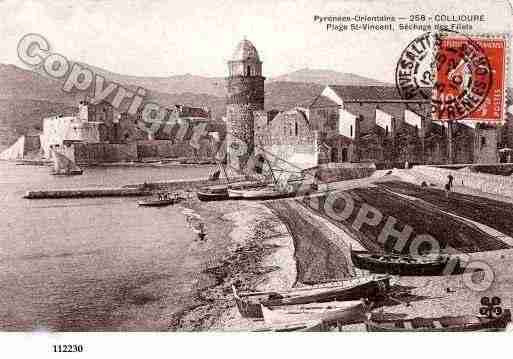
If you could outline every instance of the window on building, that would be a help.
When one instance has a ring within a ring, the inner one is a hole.
[[[485,137],[481,137],[481,147],[487,146],[486,145],[486,139]]]
[[[296,121],[295,126],[295,135],[297,138],[298,135],[298,131],[299,133],[298,128],[298,124]]]
[[[246,76],[250,76],[251,75],[251,71],[249,70],[251,70],[250,66],[247,66],[246,71]]]
[[[353,125],[350,125],[350,137],[353,137]]]

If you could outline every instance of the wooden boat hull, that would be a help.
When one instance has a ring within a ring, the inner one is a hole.
[[[351,257],[353,265],[361,269],[369,270],[374,273],[378,273],[407,276],[436,276],[450,274],[459,274],[463,273],[465,268],[457,257],[450,258],[451,263],[447,260],[437,260],[421,262],[408,262],[403,259],[407,256],[386,256],[374,255],[368,252],[358,251],[351,251]],[[379,258],[397,258],[397,260],[388,260]],[[452,269],[446,273],[446,268]]]
[[[511,320],[511,313],[509,309],[505,309],[502,315],[494,318],[481,317],[475,316],[465,316],[430,318],[422,318],[420,317],[407,320],[394,320],[382,321],[368,320],[366,323],[366,330],[372,332],[453,332],[476,331],[503,331]]]
[[[365,320],[365,311],[366,307],[362,300],[352,301],[339,302],[339,301],[320,303],[311,303],[303,305],[298,305],[282,306],[269,308],[261,304],[264,321],[272,325],[278,324],[297,323],[315,321],[321,321],[324,323],[336,322],[340,325],[354,324]]]
[[[390,276],[384,276],[382,277],[369,277],[361,279],[347,281],[348,285],[336,286],[324,286],[311,289],[300,289],[283,292],[266,293],[266,295],[256,299],[250,298],[251,294],[240,294],[233,288],[234,295],[237,306],[241,316],[252,318],[263,318],[261,304],[269,308],[290,305],[294,305],[335,301],[348,301],[364,299],[375,299],[384,296],[390,288]]]
[[[228,193],[230,198],[234,199],[259,200],[272,199],[285,198],[294,196],[294,193],[281,192],[277,191],[272,188],[263,188],[259,189],[240,189],[242,190],[234,189],[228,189]]]
[[[153,200],[139,201],[138,204],[139,206],[154,207],[160,207],[165,206],[172,205],[181,201],[181,199],[170,199],[168,200]]]
[[[215,201],[228,200],[229,198],[227,188],[225,193],[220,192],[216,193],[215,192],[197,191],[196,194],[199,200],[202,201]]]
[[[218,201],[232,199],[237,199],[242,198],[233,192],[230,196],[229,191],[232,190],[238,190],[245,187],[250,188],[258,188],[264,186],[260,183],[257,183],[249,181],[245,182],[237,182],[229,184],[230,190],[227,185],[221,185],[213,186],[202,188],[196,192],[197,196],[200,201]]]
[[[307,322],[288,324],[275,325],[267,327],[256,329],[252,331],[256,332],[314,332],[323,331],[323,325],[321,321],[314,321],[310,322]]]

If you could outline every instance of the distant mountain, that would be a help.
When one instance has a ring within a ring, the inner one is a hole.
[[[85,66],[98,74],[118,83],[140,87],[158,92],[172,94],[183,93],[206,94],[221,97],[225,96],[226,92],[226,83],[224,78],[220,77],[206,77],[188,74],[165,77],[144,77],[118,74],[98,67],[83,63],[78,64]]]
[[[350,73],[344,73],[330,70],[310,69],[305,68],[283,75],[271,79],[271,81],[292,82],[313,83],[323,85],[362,85],[369,86],[367,85],[384,86],[393,86],[395,85]]]
[[[128,84],[141,87],[155,91],[165,93],[184,93],[207,94],[220,97],[226,96],[226,80],[222,77],[207,77],[188,74],[165,77],[146,77],[123,75],[119,74],[91,65],[80,63],[82,65],[105,77],[122,84]],[[392,84],[386,83],[350,73],[344,73],[330,70],[310,69],[305,68],[283,75],[268,79],[266,83],[279,82],[309,83],[323,85],[364,85],[395,86]]]
[[[32,71],[23,69],[13,65],[8,65],[0,64],[0,99],[31,99],[76,105],[78,99],[77,94],[73,94],[67,93],[61,90],[61,81],[47,77]]]
[[[322,91],[325,87],[323,85],[312,83],[289,82],[277,81],[271,81],[265,83],[265,108],[268,109],[287,110],[297,106],[304,107],[308,106]]]
[[[65,104],[72,106],[77,106],[78,102],[84,99],[87,93],[78,91],[73,93],[64,92],[62,89],[63,80],[54,79],[34,71],[23,69],[13,65],[8,65],[0,64],[0,99],[26,100],[27,99],[44,101]],[[221,116],[221,109],[224,108],[224,93],[220,96],[216,96],[209,94],[198,92],[199,93],[187,92],[168,93],[157,91],[150,87],[143,87],[147,90],[145,100],[157,103],[163,106],[171,106],[175,104],[182,104],[194,106],[207,106],[211,108],[217,116]],[[137,84],[130,83],[128,79],[133,78],[128,76],[124,80],[122,75],[112,75],[115,77],[110,77],[109,72],[96,68],[88,67],[92,70],[103,76],[109,81],[115,81],[131,90],[135,90],[142,85],[141,81]],[[127,101],[124,106],[129,106]],[[151,82],[149,77],[147,81]]]

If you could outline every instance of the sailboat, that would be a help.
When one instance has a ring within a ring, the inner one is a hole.
[[[79,167],[77,166],[75,162],[70,159],[63,154],[53,150],[53,162],[54,166],[53,170],[52,175],[81,175],[84,171]]]
[[[221,162],[216,160],[217,165],[219,168],[212,177],[211,180],[218,180],[221,172],[223,173],[227,184],[209,186],[201,188],[196,192],[197,196],[200,201],[218,201],[232,199],[241,197],[234,194],[230,194],[230,191],[250,188],[252,189],[265,187],[265,184],[258,181],[247,181],[231,182],[225,167]]]
[[[277,178],[271,165],[265,160],[268,164],[273,181],[274,182],[266,186],[253,187],[253,188],[240,189],[228,188],[228,194],[230,198],[251,199],[259,200],[268,199],[275,199],[295,196],[295,191],[289,184],[289,176],[281,176]]]

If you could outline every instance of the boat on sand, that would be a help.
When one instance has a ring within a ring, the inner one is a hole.
[[[323,331],[322,321],[311,321],[309,322],[294,323],[288,324],[290,323],[284,324],[276,325],[260,328],[253,330],[253,332],[308,332]]]
[[[259,182],[253,181],[244,181],[240,182],[233,182],[228,184],[222,185],[216,185],[202,188],[196,192],[198,199],[202,201],[216,201],[240,198],[239,196],[234,194],[230,195],[229,192],[231,191],[245,189],[255,189],[264,187],[266,185]]]
[[[509,309],[505,309],[503,313],[496,317],[490,317],[470,315],[452,316],[446,316],[434,318],[417,317],[411,319],[389,320],[382,320],[370,319],[366,321],[366,325],[367,331],[376,332],[449,332],[472,331],[499,331],[504,330],[511,321],[511,313]]]
[[[261,305],[263,316],[265,322],[272,325],[316,321],[322,321],[325,323],[336,322],[340,325],[352,324],[365,321],[365,314],[367,306],[361,299],[354,301],[336,301],[320,303],[312,303],[297,305],[268,307]]]
[[[408,275],[427,276],[431,276],[451,274],[459,274],[463,273],[465,268],[458,257],[449,255],[423,256],[412,257],[414,256],[387,254],[380,254],[363,251],[359,251],[351,250],[351,258],[354,265],[359,268],[368,270],[375,273],[383,273],[406,276]]]
[[[357,277],[330,284],[325,284],[301,288],[294,288],[289,290],[279,291],[253,292],[238,292],[235,287],[232,287],[234,298],[241,316],[253,318],[264,318],[261,305],[263,305],[268,308],[314,303],[318,303],[338,301],[348,301],[366,299],[373,301],[385,296],[390,289],[390,276],[379,276],[374,275],[370,276]]]
[[[235,198],[251,200],[251,199],[256,200],[272,199],[285,198],[290,197],[295,195],[295,192],[284,191],[280,191],[272,187],[261,187],[263,188],[239,189],[228,189],[228,194],[230,198]]]

